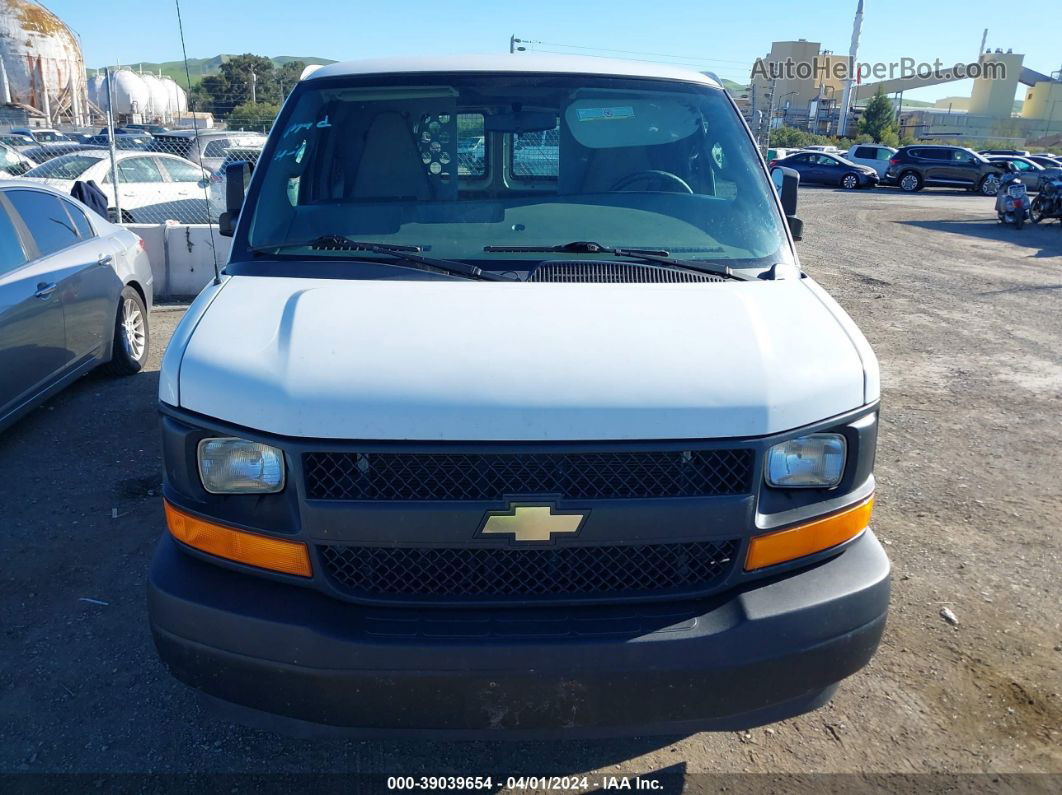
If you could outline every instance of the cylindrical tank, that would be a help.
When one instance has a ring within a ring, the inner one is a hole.
[[[137,114],[148,114],[150,103],[150,91],[141,76],[130,70],[124,68],[111,72],[113,87],[108,86],[108,79],[104,79],[99,89],[99,96],[102,103],[102,110],[107,111],[108,91],[112,92],[113,109],[114,113],[122,115]]]
[[[152,118],[156,118],[166,121],[171,114],[169,94],[162,80],[151,73],[145,73],[140,76],[148,90],[148,106],[144,113]]]
[[[105,97],[101,89],[105,81],[102,74],[97,73],[88,80],[87,87],[88,98],[90,102],[100,108],[105,108]]]
[[[86,74],[80,45],[73,33],[52,13],[37,3],[26,0],[0,0],[0,57],[3,63],[2,75],[6,77],[6,88],[0,84],[0,99],[28,105],[46,113],[48,124],[63,120],[81,124],[87,104]]]
[[[187,111],[187,104],[185,92],[172,78],[164,77],[162,82],[167,91],[170,114],[175,115]]]

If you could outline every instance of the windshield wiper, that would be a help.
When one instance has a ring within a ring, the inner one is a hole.
[[[498,253],[530,253],[534,252],[576,254],[607,254],[626,257],[644,262],[658,264],[738,280],[746,280],[745,276],[738,275],[727,265],[707,261],[683,260],[672,258],[666,249],[616,248],[607,246],[590,241],[575,241],[554,246],[488,245],[483,248],[483,252]]]
[[[506,281],[510,279],[463,262],[424,256],[419,253],[424,248],[414,245],[383,243],[357,240],[341,235],[323,235],[308,241],[268,246],[251,247],[251,252],[260,253],[289,248],[313,248],[331,250],[365,251],[393,256],[397,261],[422,266],[422,269],[433,269],[444,273],[473,279]]]

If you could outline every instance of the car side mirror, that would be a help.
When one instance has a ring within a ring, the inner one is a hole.
[[[223,168],[225,183],[226,209],[219,217],[218,222],[219,234],[230,237],[234,235],[235,228],[243,203],[253,166],[249,161],[236,161],[226,164]]]
[[[798,191],[800,176],[796,170],[782,166],[776,166],[771,172],[772,181],[779,194],[784,213],[794,240],[801,240],[803,225],[801,220],[796,215],[798,200]]]

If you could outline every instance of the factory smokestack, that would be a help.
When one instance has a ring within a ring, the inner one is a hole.
[[[985,52],[986,42],[987,42],[988,28],[985,28],[983,34],[980,46],[978,53],[978,61],[980,60],[980,56]]]
[[[848,134],[848,123],[853,91],[855,82],[859,40],[863,16],[864,0],[859,0],[853,24],[853,29],[849,54],[849,73],[845,82],[840,111],[839,128],[839,135],[844,136]]]

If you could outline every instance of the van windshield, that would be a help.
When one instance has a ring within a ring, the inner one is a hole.
[[[277,124],[257,170],[247,209],[251,211],[248,244],[257,251],[363,259],[372,258],[340,248],[310,249],[308,241],[335,235],[389,245],[416,246],[435,257],[470,261],[489,269],[491,261],[543,257],[498,249],[546,247],[588,240],[606,247],[663,250],[686,260],[707,259],[740,268],[764,268],[793,259],[772,188],[741,120],[723,92],[710,86],[670,81],[573,75],[445,75],[312,79],[300,85]]]

